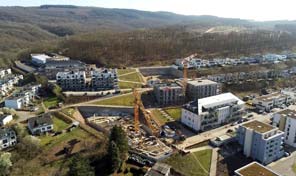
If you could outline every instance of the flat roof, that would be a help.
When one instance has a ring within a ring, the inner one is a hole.
[[[208,85],[215,84],[219,84],[215,82],[207,79],[196,79],[194,80],[188,80],[188,82],[187,83],[195,86]]]
[[[285,109],[285,110],[279,112],[276,114],[279,114],[285,117],[288,117],[296,119],[296,111],[294,110],[289,109]]]
[[[237,97],[231,93],[224,93],[222,94],[221,94],[213,96],[200,99],[198,99],[198,104],[199,112],[202,112],[202,107],[209,108],[209,107],[218,106],[222,104],[225,104],[234,102],[239,105],[243,105],[245,103]]]
[[[279,92],[275,93],[273,93],[266,95],[258,97],[257,100],[264,101],[271,101],[276,98],[280,98],[287,97],[287,95],[285,95]]]
[[[247,128],[253,129],[255,131],[260,133],[264,133],[270,131],[274,129],[276,129],[276,127],[274,127],[271,125],[261,122],[257,120],[255,120],[250,122],[249,122],[242,125],[243,126]]]
[[[235,171],[235,173],[239,175],[240,176],[281,176],[270,169],[256,162],[253,162]]]

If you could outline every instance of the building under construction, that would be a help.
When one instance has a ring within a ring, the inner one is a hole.
[[[172,154],[173,150],[161,141],[155,136],[150,134],[150,131],[148,126],[144,124],[140,124],[138,129],[135,128],[135,124],[134,119],[130,116],[122,116],[124,117],[116,116],[93,116],[86,119],[90,123],[95,123],[101,130],[105,132],[109,132],[114,125],[120,125],[124,129],[127,134],[130,148],[130,153],[135,154],[150,161],[155,162],[164,159],[168,157]]]

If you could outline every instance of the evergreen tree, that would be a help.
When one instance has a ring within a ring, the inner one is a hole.
[[[120,158],[119,149],[114,141],[111,141],[111,144],[110,142],[108,151],[109,157],[109,162],[111,167],[111,171],[114,172],[118,170],[120,168],[122,161]]]
[[[109,140],[109,144],[111,144],[111,141],[115,141],[114,142],[117,146],[119,150],[121,160],[126,160],[128,153],[129,146],[128,145],[128,140],[125,132],[122,128],[118,126],[114,126],[111,131],[110,137]]]
[[[95,176],[95,172],[93,167],[90,166],[90,164],[89,160],[85,158],[80,156],[81,155],[76,155],[72,160],[69,166],[69,175],[72,176]]]

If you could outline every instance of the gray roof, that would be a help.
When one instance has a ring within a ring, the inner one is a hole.
[[[78,60],[70,60],[64,61],[66,60],[62,60],[56,61],[58,60],[51,60],[53,61],[49,61],[46,63],[46,67],[84,67],[86,64]]]
[[[34,117],[29,119],[28,121],[28,125],[33,128],[39,127],[47,125],[52,125],[53,123],[52,118],[49,116],[44,116],[40,117]]]
[[[5,127],[1,128],[0,129],[0,139],[6,136],[12,136],[10,135],[12,131],[15,136],[15,133],[13,129],[9,128],[3,128]]]

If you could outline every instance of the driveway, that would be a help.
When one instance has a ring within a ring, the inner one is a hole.
[[[279,160],[268,165],[268,167],[275,171],[283,176],[296,176],[296,174],[293,170],[292,168],[294,163],[295,163],[296,159],[296,152],[295,152],[291,154],[291,156],[283,158]]]

